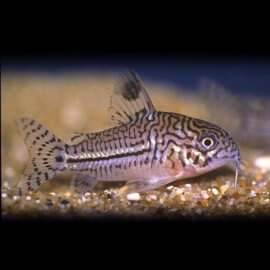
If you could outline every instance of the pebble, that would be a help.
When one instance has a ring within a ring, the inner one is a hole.
[[[202,210],[198,208],[198,209],[195,210],[196,213],[200,215],[202,212]]]
[[[84,202],[89,201],[84,197],[86,196],[82,196],[82,202]]]
[[[204,199],[208,199],[209,197],[209,196],[205,190],[203,190],[202,189],[201,194]]]
[[[177,188],[176,190],[176,194],[182,195],[180,194],[184,193],[185,189],[186,188]]]
[[[150,195],[149,197],[153,200],[157,200],[157,196],[155,195]]]
[[[30,201],[32,199],[30,198],[32,197],[28,196],[27,195],[26,200]]]
[[[264,181],[259,181],[258,184],[259,187],[262,187],[266,185],[266,182]]]
[[[7,196],[7,194],[6,193],[2,193],[2,198],[6,198]]]
[[[220,187],[221,193],[225,193],[229,187],[229,185],[225,184],[227,185],[223,185]]]
[[[130,201],[139,201],[140,199],[140,194],[138,193],[131,193],[127,195],[127,199]]]
[[[233,197],[232,200],[231,198],[228,202],[229,205],[233,205],[234,201]]]
[[[207,199],[203,199],[200,201],[201,203],[204,207],[208,205],[208,200]]]
[[[185,187],[189,189],[191,189],[192,185],[191,187],[191,184],[186,184]]]
[[[218,190],[216,188],[212,188],[212,193],[215,195],[219,194]]]
[[[170,190],[174,188],[174,186],[170,185],[172,186],[168,186],[167,189]]]
[[[254,162],[255,166],[261,169],[266,169],[264,170],[270,171],[270,156],[261,156],[263,157],[258,157]]]

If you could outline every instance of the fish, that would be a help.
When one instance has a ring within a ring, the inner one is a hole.
[[[144,192],[161,187],[176,180],[194,177],[208,172],[230,163],[235,166],[235,186],[238,178],[238,172],[243,173],[240,167],[242,162],[239,147],[231,136],[224,130],[216,125],[203,120],[172,112],[164,112],[156,110],[138,75],[134,71],[130,70],[119,75],[113,89],[108,110],[112,127],[104,131],[92,133],[77,133],[71,138],[72,144],[67,144],[39,123],[31,118],[24,117],[15,121],[16,128],[23,138],[29,152],[29,159],[16,187],[16,194],[22,196],[37,189],[48,180],[64,172],[73,172],[72,181],[74,192],[83,193],[90,192],[99,181],[126,181],[126,185],[119,190],[124,194],[139,192]]]

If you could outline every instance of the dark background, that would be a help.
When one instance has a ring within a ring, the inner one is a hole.
[[[206,79],[213,80],[233,93],[241,95],[251,95],[263,97],[270,97],[270,58],[267,50],[247,50],[239,51],[236,49],[219,50],[211,49],[207,50],[203,49],[183,49],[162,52],[162,51],[131,50],[122,52],[118,51],[106,51],[91,49],[87,50],[78,48],[72,50],[68,49],[60,51],[56,49],[35,51],[35,49],[26,51],[10,50],[3,56],[2,65],[2,71],[6,72],[10,71],[25,72],[47,72],[52,74],[56,74],[68,72],[81,72],[88,73],[95,71],[115,73],[124,69],[129,68],[135,71],[144,79],[150,80],[157,83],[166,83],[172,86],[188,88],[193,90],[199,87],[201,80]]]

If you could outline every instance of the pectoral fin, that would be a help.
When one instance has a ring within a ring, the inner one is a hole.
[[[80,174],[76,174],[72,177],[71,181],[71,185],[74,192],[79,193],[84,193],[92,191],[93,187],[94,188],[98,181],[97,179],[92,177],[88,175]]]
[[[164,179],[159,179],[141,180],[131,180],[127,182],[126,181],[126,185],[120,189],[120,193],[125,194],[127,194],[137,192],[146,192],[144,191],[155,189],[167,184],[175,180],[176,179],[170,178],[166,178]]]

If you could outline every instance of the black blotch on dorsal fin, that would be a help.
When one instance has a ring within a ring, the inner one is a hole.
[[[148,115],[155,111],[155,109],[150,98],[147,93],[142,83],[137,74],[133,71],[130,70],[125,73],[119,75],[114,87],[112,97],[111,95],[110,105],[108,110],[110,114],[110,122],[114,125],[125,124],[131,122],[135,118],[138,113],[142,111],[146,114],[143,115]]]
[[[138,99],[139,97],[140,92],[143,91],[143,87],[139,79],[137,78],[135,73],[131,71],[129,72],[134,76],[131,78],[125,78],[129,80],[123,80],[123,84],[121,88],[116,90],[120,90],[120,93],[124,98],[125,99],[129,101]]]

